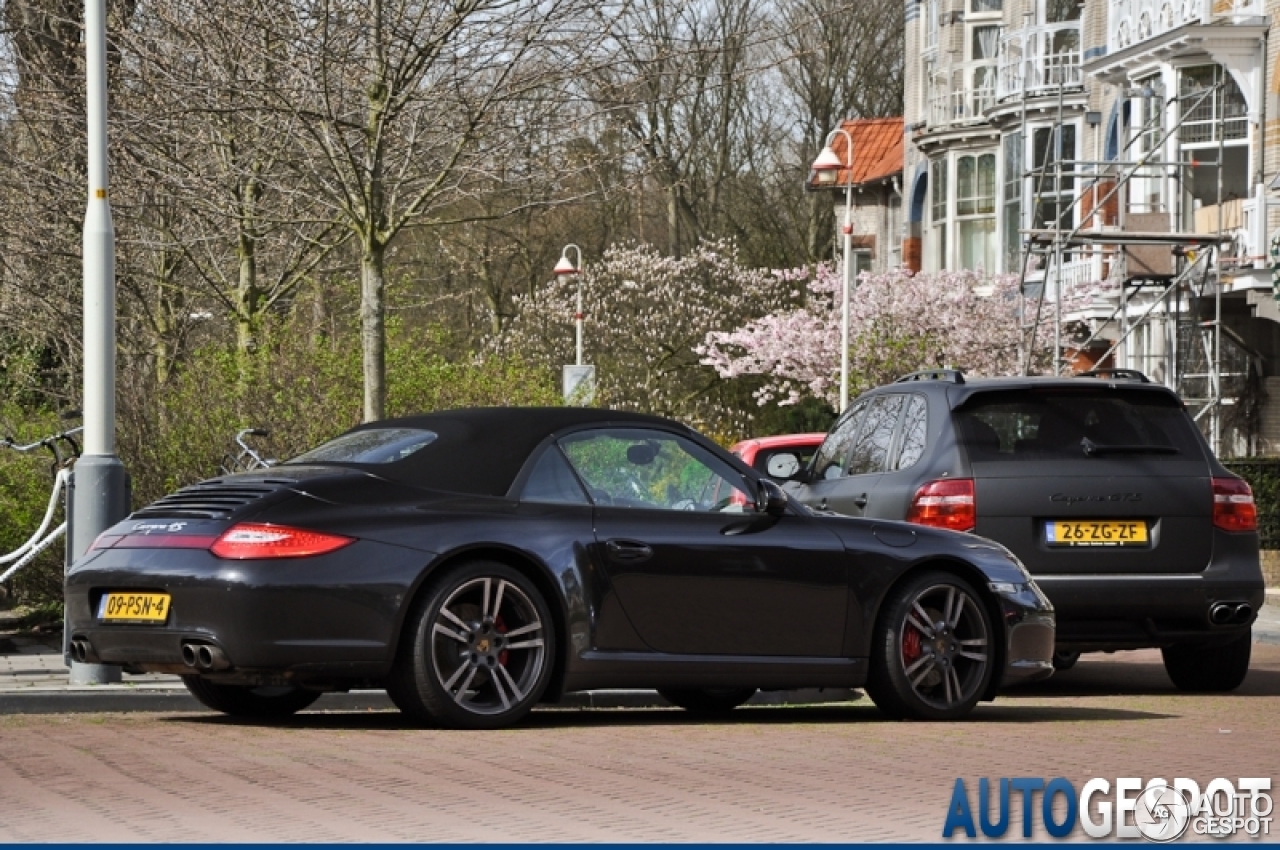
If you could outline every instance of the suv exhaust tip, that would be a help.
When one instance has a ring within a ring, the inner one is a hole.
[[[1250,622],[1254,613],[1252,606],[1247,602],[1239,602],[1226,601],[1214,603],[1209,609],[1208,616],[1210,623],[1217,626],[1232,625],[1242,625]]]
[[[1226,625],[1233,621],[1236,611],[1236,605],[1229,603],[1219,602],[1210,607],[1208,616],[1210,621],[1213,625]]]

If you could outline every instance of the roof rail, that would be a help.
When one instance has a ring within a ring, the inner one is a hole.
[[[940,381],[964,385],[965,381],[962,371],[958,369],[948,369],[942,368],[916,371],[898,378],[895,383],[923,381]]]
[[[1078,373],[1074,377],[1085,377],[1109,380],[1123,380],[1136,381],[1142,383],[1150,383],[1149,378],[1143,373],[1137,370],[1122,368],[1100,368]]]

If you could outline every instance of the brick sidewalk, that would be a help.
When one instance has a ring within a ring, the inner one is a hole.
[[[1204,784],[1214,777],[1273,776],[1280,759],[1275,717],[1280,706],[1280,646],[1257,644],[1251,676],[1239,692],[1226,696],[1186,696],[1173,691],[1154,651],[1087,657],[1071,672],[978,709],[972,722],[956,724],[886,723],[866,701],[848,706],[739,709],[728,723],[698,723],[676,710],[540,710],[521,728],[488,734],[406,728],[395,712],[308,713],[280,726],[241,724],[209,714],[15,715],[0,717],[0,841],[783,841],[939,840],[954,778],[1021,776],[1068,777],[1078,790],[1089,777],[1188,776]]]

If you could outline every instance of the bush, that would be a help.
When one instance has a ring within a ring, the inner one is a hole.
[[[134,506],[145,504],[181,486],[219,474],[223,457],[234,450],[233,435],[242,428],[257,427],[268,429],[270,437],[255,441],[265,455],[285,460],[360,423],[362,411],[361,355],[354,332],[332,340],[321,338],[287,325],[272,334],[255,356],[241,366],[232,348],[203,349],[157,393],[133,395],[133,404],[120,404],[120,455],[132,474]],[[434,353],[443,347],[437,332],[391,327],[387,343],[388,417],[467,406],[560,404],[556,376],[549,370],[530,366],[516,355],[454,361]]]

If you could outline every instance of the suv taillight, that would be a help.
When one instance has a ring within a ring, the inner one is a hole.
[[[334,551],[355,542],[354,538],[269,524],[249,523],[240,523],[225,531],[210,547],[211,554],[224,559],[264,559],[309,557]]]
[[[972,531],[976,524],[975,489],[973,479],[940,479],[925,484],[916,492],[906,516],[907,522],[959,531]]]
[[[1215,478],[1212,480],[1213,508],[1212,516],[1214,526],[1227,531],[1238,532],[1257,531],[1257,519],[1256,508],[1250,487],[1245,481],[1234,478]]]

